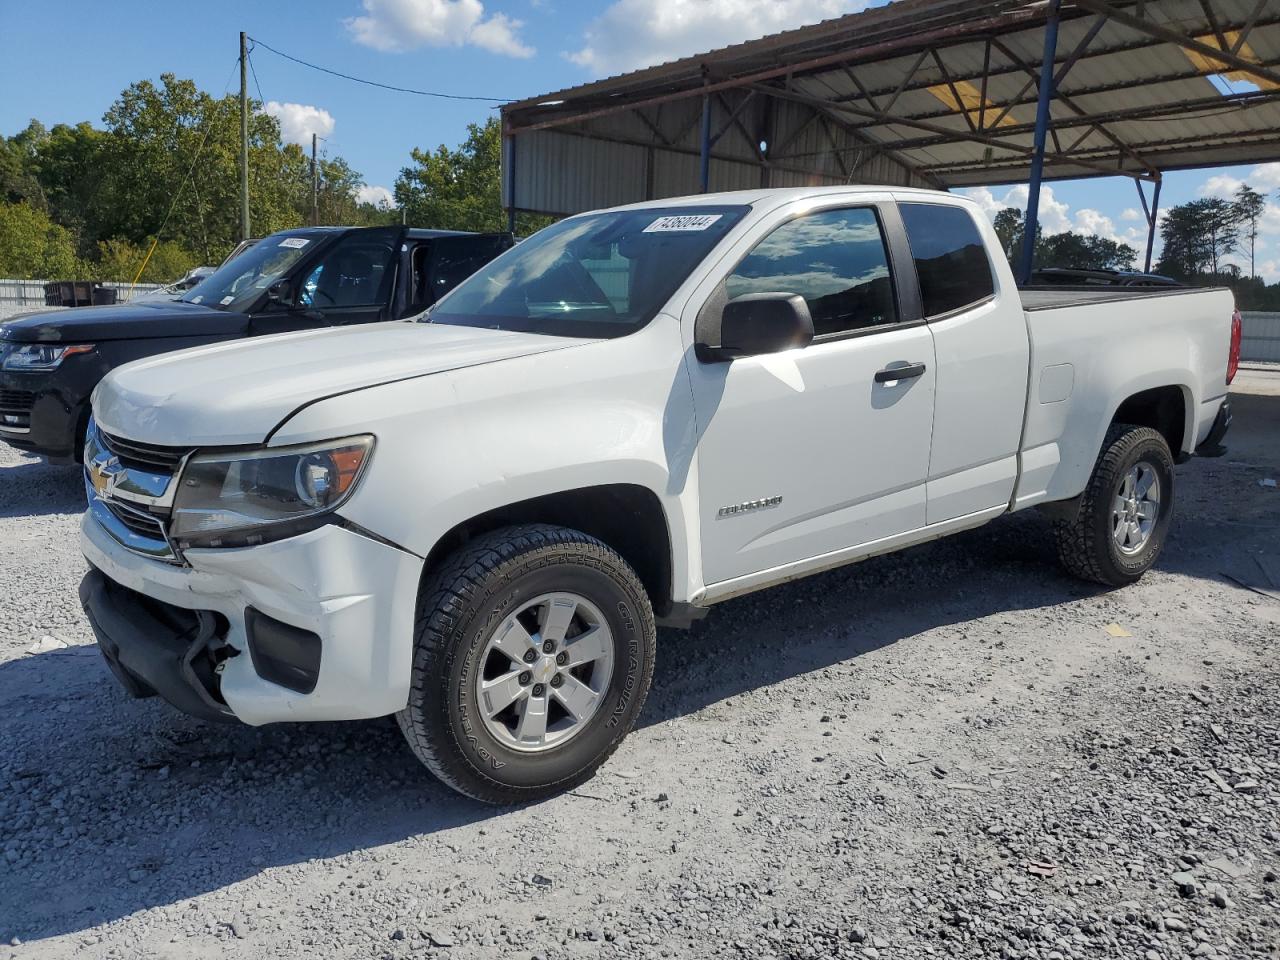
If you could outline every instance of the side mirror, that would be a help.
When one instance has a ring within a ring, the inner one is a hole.
[[[815,338],[812,321],[805,299],[797,294],[766,292],[740,296],[728,302],[723,309],[721,321],[721,343],[717,353],[723,358],[728,359],[774,353],[806,346]]]
[[[266,290],[267,302],[273,306],[292,306],[292,294],[290,281],[286,279],[281,279],[272,283]]]

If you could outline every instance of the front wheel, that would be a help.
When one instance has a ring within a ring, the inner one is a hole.
[[[1079,577],[1112,586],[1122,586],[1138,580],[1156,561],[1165,541],[1172,516],[1174,499],[1173,459],[1164,436],[1150,428],[1119,424],[1111,426],[1075,518],[1054,523],[1059,555],[1066,570]]]
[[[574,787],[589,778],[633,727],[650,685],[655,655],[655,626],[649,598],[635,573],[615,551],[596,539],[569,528],[540,525],[505,528],[479,538],[450,557],[424,586],[417,617],[412,682],[408,704],[396,717],[415,755],[442,781],[474,799],[497,804],[535,800]]]

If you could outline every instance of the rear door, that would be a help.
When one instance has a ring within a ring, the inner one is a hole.
[[[911,266],[895,205],[861,194],[843,204],[777,211],[736,248],[725,275],[692,301],[689,309],[699,309],[697,340],[715,344],[719,329],[708,329],[725,301],[746,293],[785,292],[803,295],[814,320],[816,338],[807,348],[713,364],[689,358],[699,438],[697,455],[704,582],[714,584],[829,554],[913,530],[925,524],[925,488],[934,405],[935,364],[931,332],[920,316],[913,280],[900,274]]]
[[[987,251],[1000,249],[993,230],[970,206],[940,201],[923,202],[906,194],[900,196],[899,208],[909,242],[920,287],[922,309],[932,332],[937,362],[936,402],[927,485],[927,519],[930,525],[1009,504],[1018,474],[1018,453],[1027,396],[1029,340],[1023,311],[1006,262],[993,263]]]

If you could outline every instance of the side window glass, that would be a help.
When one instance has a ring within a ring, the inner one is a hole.
[[[969,212],[961,207],[924,203],[901,203],[899,207],[906,229],[921,289],[923,310],[926,317],[935,317],[981,301],[994,294],[994,281],[990,262],[978,228]]]
[[[315,264],[304,279],[300,290],[299,299],[302,305],[320,310],[378,305],[386,303],[393,274],[393,238],[390,232],[380,231],[376,233],[356,233],[342,239]]]
[[[875,209],[864,207],[823,211],[801,217],[779,226],[753,249],[726,279],[726,293],[730,299],[749,293],[782,292],[802,295],[809,307],[817,338],[897,322],[897,312],[886,247]]]

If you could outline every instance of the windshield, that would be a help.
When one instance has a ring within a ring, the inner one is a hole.
[[[292,266],[306,254],[311,252],[324,237],[293,235],[286,232],[273,235],[255,243],[245,251],[234,256],[181,297],[181,301],[232,311],[243,310],[269,286],[288,272]]]
[[[647,324],[692,270],[743,216],[747,206],[688,206],[614,211],[569,219],[538,232],[463,282],[424,318],[432,323],[576,337],[603,338],[624,336]]]

